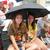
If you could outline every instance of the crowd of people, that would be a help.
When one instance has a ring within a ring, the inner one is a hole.
[[[21,12],[16,12],[15,16],[13,13],[13,18],[11,15],[11,21],[8,26],[7,29],[8,33],[7,34],[11,43],[8,47],[7,50],[48,50],[46,43],[47,45],[47,41],[45,44],[44,38],[49,37],[50,38],[49,34],[50,36],[50,24],[47,19],[47,15],[38,19],[37,24],[35,21],[35,16],[33,16],[33,15],[28,13],[27,19],[25,23],[23,18],[24,14]],[[7,12],[4,10],[6,10],[3,4],[4,3],[0,3],[0,20],[6,19],[5,13]],[[11,10],[13,7],[13,3],[10,3],[9,5],[9,9],[7,10]],[[0,23],[2,23],[1,20]],[[3,6],[2,7],[2,5],[3,5]]]

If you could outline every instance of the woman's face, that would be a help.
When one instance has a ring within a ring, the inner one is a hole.
[[[31,15],[30,14],[28,19],[30,23],[32,23],[34,19],[35,18]]]
[[[9,9],[12,9],[13,7],[13,3],[9,3]]]
[[[19,24],[22,22],[22,15],[17,15],[15,19],[15,21],[18,25]]]

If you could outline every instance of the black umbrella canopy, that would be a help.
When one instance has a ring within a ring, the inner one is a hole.
[[[26,13],[27,14],[32,13],[33,15],[33,16],[37,17],[41,17],[46,15],[50,12],[42,6],[38,4],[32,3],[23,3],[22,5],[14,7],[14,8],[8,11],[6,15],[8,19],[9,18],[11,17],[9,16],[18,12],[23,12],[25,14]]]

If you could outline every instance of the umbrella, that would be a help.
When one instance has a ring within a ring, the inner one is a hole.
[[[30,13],[36,17],[42,17],[43,15],[43,17],[49,13],[49,11],[42,6],[38,4],[34,3],[23,3],[22,5],[14,7],[14,8],[8,11],[6,15],[8,19],[9,18],[11,17],[9,16],[17,12],[22,12],[26,14],[29,14]]]

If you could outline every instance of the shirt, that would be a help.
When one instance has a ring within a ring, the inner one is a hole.
[[[25,33],[26,28],[24,24],[21,24],[23,25],[19,28],[15,27],[14,23],[13,22],[10,26],[9,24],[8,31],[8,36],[13,35],[14,35],[16,41],[21,40],[22,40],[22,36],[25,36],[26,32]]]
[[[37,32],[37,36],[39,36],[41,34],[41,30],[44,26],[44,22],[42,18],[39,18],[37,22],[37,30],[38,28]]]

